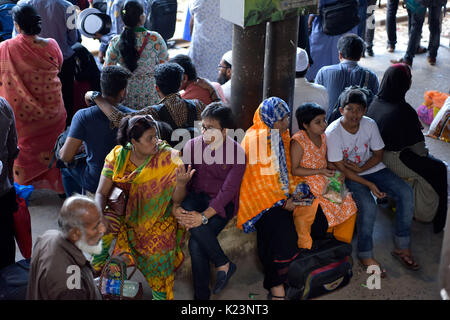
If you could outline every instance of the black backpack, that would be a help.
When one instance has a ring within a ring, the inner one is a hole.
[[[81,163],[85,162],[87,157],[86,153],[82,152],[75,155],[74,159],[69,163],[62,161],[59,155],[59,153],[65,142],[67,138],[70,129],[69,125],[66,130],[57,137],[54,147],[52,150],[53,154],[52,158],[49,163],[48,168],[52,167],[54,162],[56,161],[56,167],[61,169],[62,168],[71,168],[75,167],[80,163]]]
[[[304,300],[309,299],[331,292],[348,284],[353,275],[352,271],[353,261],[351,256],[352,252],[352,248],[351,244],[345,243],[330,237],[330,239],[317,240],[313,241],[312,248],[301,253],[289,266],[287,280],[286,296],[291,300]]]
[[[145,24],[145,28],[152,31],[158,32],[167,43],[168,38],[169,39],[173,37],[175,30],[176,25],[177,5],[177,0],[148,0],[148,13],[147,18]]]
[[[368,108],[376,95],[368,88],[368,83],[370,74],[369,70],[365,69],[364,75],[361,79],[359,86],[354,85],[349,87],[346,87],[339,96],[336,103],[332,109],[328,114],[327,119],[327,123],[329,124],[342,116],[339,109],[342,105],[346,90],[350,88],[355,89],[359,89],[366,95],[367,105]]]
[[[322,24],[322,28],[324,33],[328,35],[338,35],[346,33],[354,27],[359,24],[360,18],[358,15],[358,1],[354,0],[338,0],[337,2],[323,6],[321,10]]]
[[[0,0],[0,42],[11,38],[14,27],[14,24],[11,11],[18,1],[4,0]]]
[[[155,106],[154,107],[158,113],[159,119],[161,122],[165,122],[174,130],[179,128],[188,130],[191,138],[193,138],[198,135],[198,131],[195,127],[195,121],[197,117],[197,110],[196,105],[193,101],[184,99],[185,104],[188,109],[188,113],[187,122],[180,126],[177,125],[170,114],[167,108],[164,104],[160,104]],[[167,141],[173,148],[180,142],[180,138],[179,140],[173,140]],[[181,139],[184,137],[180,137]],[[185,146],[183,145],[181,148]]]

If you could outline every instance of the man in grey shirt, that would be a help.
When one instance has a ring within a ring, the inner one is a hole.
[[[64,60],[60,74],[58,75],[62,84],[62,91],[64,103],[67,113],[67,124],[70,124],[73,114],[73,101],[75,62],[73,46],[77,41],[79,34],[76,28],[73,4],[64,0],[20,0],[16,5],[28,4],[34,7],[42,19],[41,26],[42,30],[39,36],[45,38],[53,38],[58,44],[62,52]],[[13,30],[13,36],[16,36],[16,30]]]
[[[9,104],[4,98],[0,97],[0,161],[1,166],[0,173],[0,263],[0,269],[9,265],[15,263],[15,248],[13,214],[17,209],[15,189],[13,185],[13,169],[14,159],[18,156],[19,150],[17,146],[17,135],[13,110]]]

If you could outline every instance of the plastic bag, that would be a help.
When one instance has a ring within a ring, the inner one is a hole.
[[[336,171],[335,175],[332,177],[328,177],[328,181],[326,186],[324,190],[323,197],[324,197],[334,203],[341,204],[345,198],[348,192],[348,191],[344,183],[344,178],[341,172],[340,171]]]
[[[430,126],[427,136],[437,139],[439,139],[443,141],[450,142],[450,96],[446,101],[444,105],[435,117]]]
[[[14,214],[14,228],[15,238],[20,251],[22,255],[25,259],[30,259],[32,252],[32,241],[31,220],[29,211],[27,206],[25,200],[17,195],[16,199],[18,206],[18,210]]]
[[[16,191],[16,193],[19,197],[24,199],[27,206],[29,205],[29,198],[31,194],[34,190],[34,187],[31,185],[19,185],[18,183],[14,182],[14,186]]]
[[[417,110],[418,115],[420,120],[424,122],[425,124],[429,125],[432,123],[434,116],[434,109],[425,105],[421,104]]]

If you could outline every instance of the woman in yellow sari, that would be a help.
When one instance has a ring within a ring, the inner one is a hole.
[[[186,194],[185,186],[195,172],[189,168],[186,172],[177,151],[158,138],[157,125],[150,115],[142,116],[127,117],[122,120],[118,135],[119,145],[114,148],[106,158],[96,195],[96,202],[104,209],[106,204],[106,200],[113,187],[117,186],[128,194],[125,216],[107,216],[110,232],[103,237],[103,250],[100,255],[94,256],[93,265],[96,271],[100,270],[106,261],[111,243],[117,236],[117,240],[112,254],[118,254],[125,251],[131,253],[135,259],[138,268],[143,274],[152,290],[154,300],[173,299],[174,271],[183,263],[184,257],[180,247],[185,230],[179,228],[175,217],[171,215],[173,203],[181,203]]]

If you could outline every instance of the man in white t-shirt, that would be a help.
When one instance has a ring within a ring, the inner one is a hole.
[[[305,77],[306,74],[309,68],[309,58],[307,52],[303,49],[297,47],[296,66],[296,75],[294,91],[294,100],[292,114],[295,115],[296,109],[298,109],[301,104],[315,102],[327,112],[328,106],[328,94],[326,88],[321,85],[309,82]],[[291,135],[295,134],[299,130],[297,122],[294,118],[292,122],[290,128]]]
[[[327,153],[328,161],[334,164],[346,177],[345,183],[352,194],[358,208],[357,222],[358,238],[358,257],[364,268],[374,264],[380,266],[381,276],[385,277],[385,271],[373,257],[373,241],[372,237],[377,211],[377,205],[372,194],[381,199],[388,196],[396,202],[395,229],[395,249],[391,255],[396,258],[406,267],[412,270],[418,270],[419,266],[411,256],[410,247],[410,230],[414,209],[413,192],[410,186],[386,167],[382,162],[384,144],[375,121],[364,116],[367,106],[366,98],[363,92],[358,89],[350,88],[345,90],[345,95],[340,111],[342,116],[330,124],[326,130],[327,140]]]

